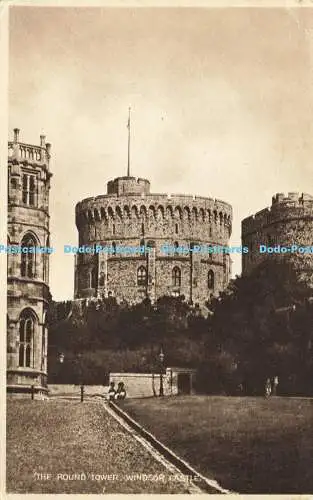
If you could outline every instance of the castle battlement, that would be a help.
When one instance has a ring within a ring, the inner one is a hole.
[[[242,220],[242,234],[245,235],[245,234],[259,231],[264,227],[277,223],[280,221],[285,221],[295,219],[300,219],[306,217],[313,217],[313,196],[306,193],[291,192],[286,195],[283,193],[277,193],[272,198],[272,205]]]
[[[313,196],[307,193],[291,192],[289,192],[287,196],[283,193],[279,193],[275,194],[272,198],[272,206],[279,204],[289,204],[289,203],[302,205],[306,202],[313,203]]]
[[[176,248],[198,242],[210,245],[228,245],[232,229],[232,206],[218,199],[181,193],[150,193],[150,182],[146,179],[130,177],[118,177],[107,183],[107,194],[87,198],[76,204],[76,224],[79,235],[79,246],[106,245],[112,247],[112,256],[94,255],[80,255],[76,262],[75,297],[106,296],[112,294],[117,297],[137,302],[148,296],[153,302],[156,297],[166,295],[184,295],[192,301],[204,303],[207,298],[217,294],[227,286],[230,275],[231,261],[229,255],[203,258],[191,255],[183,256],[175,251],[167,253],[162,249],[165,242],[169,242]],[[147,254],[134,256],[118,254],[117,250],[120,246],[136,247],[147,245],[154,250]]]
[[[129,193],[122,197],[115,194],[109,194],[86,198],[77,204],[75,209],[76,217],[87,220],[98,220],[112,218],[114,219],[131,217],[139,219],[148,215],[154,218],[189,219],[192,217],[203,221],[214,222],[220,221],[230,226],[232,217],[232,207],[227,203],[220,200],[214,200],[213,198],[197,197],[191,195],[150,193],[132,194]]]
[[[247,247],[251,250],[246,254],[242,254],[242,269],[243,275],[246,275],[267,259],[283,259],[288,261],[296,270],[300,277],[313,284],[312,273],[313,263],[312,254],[293,253],[273,255],[259,252],[259,245],[266,245],[269,247],[274,247],[279,245],[290,248],[293,245],[300,247],[312,246],[313,222],[313,197],[306,193],[290,192],[286,195],[283,193],[276,193],[272,198],[272,203],[271,207],[266,208],[247,218],[242,221],[242,245]]]

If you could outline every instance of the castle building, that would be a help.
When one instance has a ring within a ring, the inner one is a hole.
[[[45,142],[45,136],[40,136],[40,146],[22,143],[19,139],[19,129],[14,129],[14,140],[8,143],[8,213],[7,298],[7,392],[12,393],[27,393],[31,391],[36,394],[44,395],[47,391],[47,337],[46,314],[50,298],[49,285],[49,255],[46,249],[50,247],[49,218],[49,209],[48,205],[51,174],[49,170],[50,150],[51,145]],[[17,253],[11,253],[14,247]]]
[[[287,259],[297,271],[300,277],[305,279],[308,283],[313,285],[313,253],[306,253],[298,248],[313,247],[313,196],[303,193],[302,194],[291,192],[286,196],[282,193],[278,193],[272,197],[272,204],[270,208],[266,208],[249,217],[245,218],[242,222],[242,245],[248,247],[249,253],[242,253],[242,274],[247,275],[266,259]],[[292,251],[285,250],[280,247],[295,248]],[[268,250],[268,247],[274,249],[276,246],[276,251]],[[260,245],[264,248],[260,250]]]
[[[80,247],[108,247],[111,252],[78,253],[76,257],[75,270],[75,298],[100,297],[114,296],[119,300],[124,300],[130,303],[140,302],[147,297],[153,302],[162,295],[181,296],[192,303],[202,305],[213,296],[217,296],[228,284],[231,272],[231,263],[229,254],[199,252],[193,251],[196,246],[227,246],[230,238],[232,226],[232,209],[230,205],[222,201],[204,197],[150,193],[150,182],[146,179],[131,177],[128,172],[128,176],[115,178],[107,183],[107,194],[83,200],[76,205],[76,224],[78,231]],[[144,248],[143,253],[131,254],[119,252],[123,247]],[[164,244],[170,245],[169,250],[164,252]]]

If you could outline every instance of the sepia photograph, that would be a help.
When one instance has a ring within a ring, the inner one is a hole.
[[[287,495],[291,498],[313,494],[313,8],[309,0],[287,6],[235,5],[223,2],[199,6],[99,5],[8,4],[8,128],[3,137],[8,170],[1,173],[8,190],[2,202],[7,238],[0,242],[0,264],[6,271],[7,290],[3,312],[6,316],[5,483],[5,494],[194,494]]]

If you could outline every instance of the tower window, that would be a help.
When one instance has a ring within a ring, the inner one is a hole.
[[[176,222],[175,227],[175,234],[178,234],[178,225]]]
[[[208,254],[209,260],[212,261],[213,259],[213,249],[212,245],[209,245],[210,252],[209,250]]]
[[[30,312],[26,312],[20,317],[19,330],[19,366],[24,367],[31,367],[33,364],[33,343],[35,322],[33,317]]]
[[[214,290],[215,282],[215,278],[214,273],[211,269],[208,273],[208,289],[213,290]]]
[[[27,248],[27,253],[21,252],[21,276],[23,277],[34,278],[36,274],[36,242],[32,235],[25,235],[21,243],[21,247]]]
[[[176,287],[180,287],[181,285],[181,271],[178,267],[174,267],[172,271],[172,286]]]
[[[36,188],[35,175],[23,174],[22,185],[22,200],[24,204],[31,206],[35,206],[36,202],[35,197],[36,199]]]
[[[142,223],[141,226],[141,232],[143,236],[144,234],[144,223]]]
[[[115,225],[114,223],[112,226],[112,234],[115,235],[116,230]]]
[[[112,244],[112,255],[116,255],[116,244],[114,241]]]
[[[90,288],[96,289],[97,287],[97,271],[96,267],[93,267],[90,272]]]
[[[99,282],[99,286],[102,286],[103,288],[105,281],[105,276],[104,272],[101,272],[100,275]]]
[[[137,271],[137,286],[146,286],[147,280],[147,272],[145,267],[144,266],[140,266]]]

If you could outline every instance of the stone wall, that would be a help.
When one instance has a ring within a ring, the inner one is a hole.
[[[230,256],[219,254],[210,255],[206,254],[199,255],[192,252],[182,253],[177,251],[167,252],[161,251],[164,244],[190,248],[194,245],[211,246],[228,246],[232,227],[232,210],[230,204],[209,198],[180,195],[153,194],[149,192],[149,183],[145,180],[125,177],[116,179],[109,184],[108,194],[84,200],[76,205],[76,223],[79,234],[79,246],[91,247],[99,245],[111,248],[130,246],[138,248],[142,246],[149,247],[150,251],[144,254],[128,255],[116,252],[105,255],[82,254],[77,256],[75,276],[75,298],[97,296],[112,294],[121,299],[125,299],[131,302],[138,301],[147,296],[153,299],[165,294],[184,295],[189,300],[203,304],[210,296],[219,294],[229,282],[230,272]],[[143,287],[137,286],[137,269],[143,265],[147,271],[147,284]],[[181,273],[181,286],[173,285],[172,272],[177,265]],[[215,276],[215,289],[208,289],[208,273],[211,269]],[[100,275],[102,271],[105,285],[100,285]],[[98,275],[96,280],[91,279],[93,271]]]
[[[298,247],[309,246],[313,246],[313,197],[307,194],[289,193],[287,197],[283,193],[279,193],[272,197],[272,206],[263,210],[252,216],[248,217],[242,221],[242,245],[249,248],[249,254],[242,254],[242,266],[244,275],[248,274],[257,266],[266,259],[280,259],[291,262],[300,275],[313,285],[313,253],[304,254],[300,253],[276,254],[261,254],[259,250],[259,245],[263,244],[267,246],[274,247],[278,245],[290,247],[293,245],[298,245]]]
[[[127,398],[139,398],[159,396],[160,392],[160,385],[161,379],[160,374],[143,373],[111,373],[109,380],[115,384],[115,388],[117,388],[119,382],[123,382],[127,394]],[[174,396],[179,394],[182,390],[179,383],[179,377],[183,374],[190,377],[190,390],[187,388],[185,393],[190,394],[194,393],[195,370],[184,368],[167,368],[165,373],[163,375],[163,386],[164,396]]]

